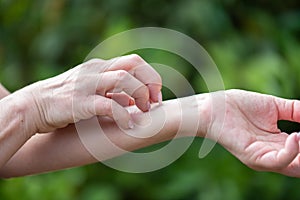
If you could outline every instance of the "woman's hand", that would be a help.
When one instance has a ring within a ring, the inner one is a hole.
[[[108,60],[93,59],[78,66],[58,76],[42,81],[36,83],[25,88],[18,92],[23,92],[22,97],[26,92],[26,97],[31,99],[32,109],[32,115],[31,119],[35,121],[36,132],[49,132],[80,120],[88,119],[94,116],[108,116],[112,118],[123,128],[132,128],[133,125],[128,111],[123,106],[135,104],[141,111],[149,111],[151,102],[157,102],[161,101],[161,94],[160,92],[162,83],[159,74],[148,64],[143,59],[136,55],[130,55]]]
[[[239,90],[229,90],[225,92],[226,101],[225,99],[226,113],[224,123],[221,125],[222,120],[218,118],[218,114],[211,115],[213,119],[207,129],[208,134],[212,135],[214,140],[218,141],[221,144],[245,164],[256,170],[271,171],[281,173],[286,175],[300,177],[300,162],[299,145],[300,135],[296,133],[289,135],[279,130],[277,124],[277,120],[287,120],[300,122],[300,101],[278,98],[273,96]],[[219,133],[215,132],[216,129],[222,127]]]

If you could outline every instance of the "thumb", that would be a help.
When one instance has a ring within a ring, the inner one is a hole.
[[[281,120],[287,120],[296,122],[300,122],[300,101],[296,100],[290,100],[279,98],[275,98],[275,102],[278,110],[278,119]]]
[[[108,98],[99,95],[95,95],[90,97],[88,101],[85,102],[83,106],[85,107],[84,110],[85,110],[91,115],[93,115],[89,117],[92,117],[96,115],[99,116],[107,116],[114,120],[118,126],[119,124],[121,128],[126,129],[133,128],[134,126],[133,122],[129,113],[125,108],[112,99]]]

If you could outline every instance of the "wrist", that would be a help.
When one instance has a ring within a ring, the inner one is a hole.
[[[0,135],[0,145],[1,149],[0,160],[0,168],[12,157],[31,136],[35,134],[35,128],[34,124],[35,122],[33,118],[31,118],[31,105],[23,95],[20,91],[15,93],[11,94],[0,100],[0,128],[1,126]]]
[[[168,132],[173,132],[173,138],[177,133],[176,137],[187,137],[185,136],[193,137],[197,136],[198,137],[203,137],[206,135],[210,121],[210,105],[209,96],[208,92],[203,94],[200,94],[187,97],[164,101],[163,106],[166,113],[167,113],[165,127]]]
[[[182,110],[181,123],[183,127],[182,129],[183,129],[187,136],[198,137],[205,137],[207,132],[210,121],[210,111],[211,113],[210,98],[209,93],[201,93],[203,94],[199,94],[183,98],[182,101]]]
[[[202,97],[197,101],[201,102],[199,104],[200,116],[201,118],[199,127],[200,127],[198,135],[199,137],[203,137],[208,138],[215,141],[219,141],[224,123],[225,118],[227,113],[226,106],[227,101],[226,96],[226,91],[216,91],[218,92],[213,92],[205,94],[206,95]]]
[[[29,108],[30,112],[28,114],[32,121],[33,130],[35,130],[35,133],[45,133],[53,131],[56,129],[51,125],[48,117],[50,116],[49,114],[51,107],[51,105],[56,103],[50,102],[53,98],[53,93],[54,92],[45,90],[46,86],[47,87],[47,83],[44,81],[40,81],[28,86],[17,92],[17,93],[20,97],[18,98],[23,99],[24,107],[28,106],[27,107],[27,111]]]
[[[198,123],[198,127],[197,136],[200,137],[206,137],[208,132],[211,121],[211,106],[210,93],[202,93],[204,94],[200,94],[196,95],[197,99],[198,111],[198,119],[199,119]]]
[[[6,108],[8,112],[13,113],[15,117],[19,118],[20,127],[20,131],[24,136],[27,139],[34,135],[37,131],[37,127],[36,124],[38,120],[38,113],[36,110],[36,106],[34,102],[30,96],[26,91],[20,90],[8,96],[3,99],[3,104]]]

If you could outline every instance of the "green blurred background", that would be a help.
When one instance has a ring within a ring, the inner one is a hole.
[[[156,26],[169,28],[185,33],[200,43],[209,53],[217,65],[222,75],[226,88],[238,88],[262,92],[288,98],[300,98],[300,1],[258,0],[239,1],[235,0],[171,0],[167,1],[157,0],[52,0],[33,1],[29,0],[0,0],[0,80],[10,91],[14,91],[32,82],[56,75],[82,62],[87,54],[100,42],[116,33],[133,28],[147,26]],[[73,199],[104,200],[135,199],[202,199],[207,200],[228,199],[232,200],[245,199],[300,199],[300,180],[271,173],[257,172],[247,168],[220,146],[216,146],[210,154],[202,160],[197,157],[202,140],[197,138],[184,156],[169,166],[158,171],[144,174],[131,174],[120,172],[98,164],[36,176],[6,180],[0,180],[0,199],[53,199],[58,200]],[[206,91],[205,85],[200,77],[180,59],[164,52],[148,51],[139,52],[148,61],[156,60],[173,67],[189,79],[197,94]],[[165,89],[164,99],[174,98],[173,94]]]

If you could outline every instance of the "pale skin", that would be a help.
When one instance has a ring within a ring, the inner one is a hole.
[[[16,92],[1,99],[0,104],[0,126],[2,127],[0,131],[0,167],[7,163],[11,158],[24,144],[28,140],[37,133],[50,133],[58,129],[81,120],[89,119],[94,116],[106,116],[112,118],[121,127],[125,129],[133,128],[133,123],[130,115],[123,105],[126,101],[130,105],[132,101],[141,111],[145,112],[149,110],[151,102],[157,102],[161,101],[161,79],[159,75],[153,68],[137,55],[130,55],[108,60],[94,59],[77,66],[64,73],[52,78],[32,84]],[[2,95],[8,94],[6,90],[1,86]]]
[[[224,92],[226,99],[225,103],[226,113],[224,124],[217,110],[211,110],[213,104],[211,100],[210,94],[200,94],[193,97],[187,97],[182,102],[182,108],[188,112],[199,108],[200,117],[196,128],[198,137],[205,137],[206,134],[212,139],[217,141],[240,160],[248,166],[256,170],[271,171],[294,177],[300,177],[299,137],[296,133],[289,135],[280,131],[277,126],[277,120],[287,120],[300,122],[300,102],[295,100],[288,100],[268,95],[238,90],[229,90]],[[93,163],[98,161],[89,153],[81,142],[74,126],[71,122],[66,128],[56,128],[53,132],[46,134],[37,134],[31,137],[25,145],[23,139],[13,151],[5,151],[8,152],[13,152],[7,161],[3,163],[0,171],[1,177],[10,177],[21,176],[40,173]],[[180,124],[180,111],[176,100],[165,101],[161,106],[155,104],[150,111],[152,117],[159,117],[161,109],[174,113],[167,118],[165,124],[159,132],[152,137],[144,138],[138,138],[125,134],[111,118],[98,117],[99,121],[105,132],[114,144],[126,150],[130,151],[171,139],[175,136]],[[130,116],[134,122],[147,120],[147,114],[137,107],[133,106],[128,110]],[[118,102],[123,106],[131,106],[130,100],[126,95],[118,98]],[[108,151],[106,159],[119,155],[119,152],[110,151],[99,145],[98,151]],[[142,134],[146,135],[151,134],[151,130],[146,129],[142,132],[134,127],[132,130],[136,135]],[[177,137],[182,137],[191,136],[188,127]],[[2,87],[1,91],[2,97],[8,94]],[[13,141],[22,138],[14,137]],[[158,126],[152,122],[151,126]]]

